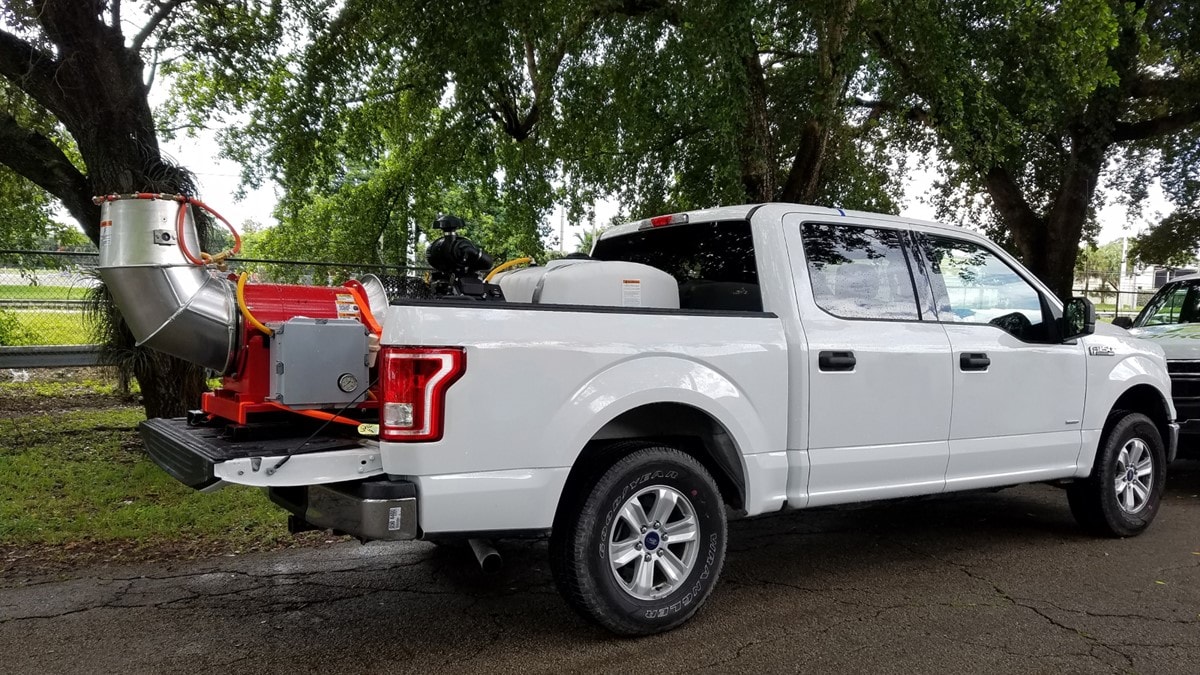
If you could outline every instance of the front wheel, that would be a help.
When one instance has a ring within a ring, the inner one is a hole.
[[[1099,449],[1091,477],[1068,486],[1068,497],[1072,513],[1084,528],[1100,536],[1125,537],[1137,535],[1147,528],[1156,515],[1164,488],[1166,465],[1164,444],[1157,427],[1147,416],[1139,413],[1117,412],[1110,419]]]
[[[580,614],[617,634],[646,635],[668,630],[684,623],[699,609],[713,589],[723,565],[727,535],[724,504],[711,475],[695,458],[670,447],[648,446],[623,457],[600,476],[583,499],[558,519],[551,543],[551,565],[557,583],[569,604]]]

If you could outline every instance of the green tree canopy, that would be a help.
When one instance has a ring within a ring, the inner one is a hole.
[[[1198,195],[1196,178],[1200,109],[1200,5],[1189,0],[1068,0],[1052,3],[999,0],[948,3],[941,0],[891,0],[871,36],[874,49],[888,64],[878,91],[881,103],[919,123],[927,132],[916,129],[907,139],[911,148],[936,148],[946,177],[940,201],[945,212],[981,217],[976,196],[986,195],[993,219],[983,221],[1015,247],[1026,264],[1063,297],[1069,294],[1079,241],[1095,227],[1097,188],[1107,184],[1134,210],[1145,201],[1147,185],[1158,178],[1177,204],[1191,205]]]
[[[615,197],[633,214],[775,199],[822,202],[893,212],[900,179],[882,142],[881,111],[863,109],[854,95],[869,84],[865,29],[872,3],[846,0],[709,3],[654,0],[515,2],[377,2],[350,0],[313,9],[288,29],[304,35],[300,47],[286,48],[243,71],[217,61],[181,61],[171,66],[178,79],[175,112],[199,125],[211,117],[248,120],[223,136],[228,155],[244,163],[251,183],[270,176],[284,187],[275,250],[287,250],[289,239],[321,256],[365,258],[394,263],[414,257],[414,235],[440,211],[464,210],[483,226],[474,236],[492,240],[498,257],[541,253],[547,215],[560,203],[578,223],[596,197]]]
[[[1195,264],[1200,243],[1200,211],[1186,208],[1174,212],[1150,230],[1137,237],[1131,242],[1129,251],[1131,258],[1145,265],[1159,265],[1169,267],[1188,267]]]

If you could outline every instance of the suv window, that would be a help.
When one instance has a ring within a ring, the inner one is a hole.
[[[1161,289],[1140,312],[1134,324],[1137,328],[1143,326],[1194,322],[1200,319],[1200,285],[1200,281],[1170,283]]]
[[[636,262],[648,265],[672,274],[680,285],[680,309],[695,309],[737,311],[763,311],[750,223],[744,220],[710,223],[696,223],[648,229],[620,236],[600,239],[594,247],[592,257],[601,260]]]
[[[919,320],[920,314],[910,270],[899,232],[894,230],[855,226],[803,223],[801,233],[814,299],[817,305],[829,313],[842,318],[864,319]]]
[[[925,235],[925,248],[940,321],[993,325],[1025,341],[1045,341],[1049,336],[1040,293],[1010,266],[992,252],[975,243],[936,235]]]

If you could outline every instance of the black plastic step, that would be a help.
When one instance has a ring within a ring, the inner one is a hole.
[[[213,465],[230,459],[312,453],[361,447],[356,439],[338,436],[318,435],[302,446],[308,435],[228,439],[225,426],[190,426],[186,418],[155,418],[143,422],[138,426],[148,454],[155,463],[179,481],[199,490],[218,482],[213,473]]]

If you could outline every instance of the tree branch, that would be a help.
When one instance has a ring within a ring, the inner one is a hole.
[[[1114,141],[1132,141],[1143,140],[1173,133],[1181,130],[1200,122],[1200,106],[1194,106],[1183,110],[1158,117],[1131,123],[1120,122],[1115,125],[1113,135]]]
[[[54,110],[57,99],[55,95],[54,80],[57,62],[51,55],[20,38],[6,31],[0,31],[0,75],[9,80],[44,107]]]
[[[935,126],[929,111],[918,106],[904,106],[891,101],[862,99],[857,97],[846,99],[853,106],[870,109],[870,118],[876,119],[884,112],[902,113],[904,118],[909,121],[918,123],[931,128]]]
[[[534,96],[534,103],[543,103],[543,91],[539,74],[533,42],[527,36],[524,40],[524,47],[526,67],[531,82],[531,86]],[[554,68],[557,70],[557,63]]]
[[[122,32],[121,23],[121,0],[112,0],[111,12],[112,20],[112,27],[119,32]]]
[[[189,0],[166,0],[158,4],[158,8],[143,27],[132,40],[130,48],[136,52],[141,50],[145,42],[168,16],[180,5]]]
[[[1200,82],[1191,81],[1179,78],[1165,78],[1140,77],[1132,82],[1130,93],[1134,98],[1161,98],[1179,100],[1193,98],[1200,87]]]
[[[98,241],[99,227],[99,207],[92,203],[90,184],[86,176],[78,170],[61,149],[45,136],[22,127],[14,117],[4,112],[0,112],[0,163],[44,189],[59,199],[93,242]]]
[[[992,167],[985,175],[985,186],[997,209],[1017,236],[1026,235],[1031,224],[1038,222],[1039,217],[1026,200],[1020,188],[1007,170],[1001,167]]]

